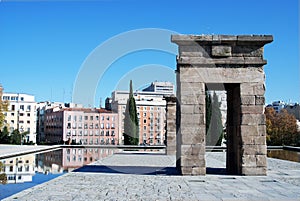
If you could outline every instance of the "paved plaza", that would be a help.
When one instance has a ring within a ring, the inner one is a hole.
[[[169,156],[158,153],[121,152],[83,167],[77,170],[32,188],[23,191],[3,200],[18,200],[22,201],[43,200],[72,200],[76,201],[97,200],[231,200],[300,200],[300,163],[286,161],[268,158],[268,176],[241,176],[225,175],[222,171],[225,166],[225,152],[208,152],[206,155],[208,171],[212,173],[205,176],[181,176],[177,174],[175,167],[176,156]]]

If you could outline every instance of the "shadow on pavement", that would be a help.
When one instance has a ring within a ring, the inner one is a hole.
[[[106,166],[92,165],[88,165],[77,169],[72,172],[82,172],[97,173],[101,173],[120,174],[128,174],[147,175],[180,175],[178,171],[177,171],[175,167],[155,167],[127,166]]]

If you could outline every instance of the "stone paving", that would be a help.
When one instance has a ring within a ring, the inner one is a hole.
[[[239,176],[216,174],[208,174],[205,176],[191,176],[169,175],[164,171],[160,171],[166,168],[175,169],[175,156],[168,156],[160,154],[119,153],[89,165],[90,169],[84,167],[76,172],[69,173],[50,181],[18,193],[3,200],[18,200],[23,201],[28,200],[72,200],[76,201],[95,200],[231,200],[300,200],[300,163],[284,161],[276,159],[268,159],[268,176]],[[210,152],[206,155],[208,168],[221,168],[225,166],[225,153],[214,153]],[[153,170],[152,174],[147,174],[150,172],[135,172],[143,167],[148,167],[148,171]],[[104,167],[116,168],[118,173],[111,171],[106,172]],[[88,171],[95,168],[97,171]]]

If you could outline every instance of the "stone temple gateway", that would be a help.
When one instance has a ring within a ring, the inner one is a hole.
[[[176,138],[177,144],[176,148],[177,162],[177,167],[183,175],[206,175],[205,148],[205,139],[206,135],[205,118],[205,94],[206,90],[225,90],[227,94],[227,162],[226,166],[228,174],[245,175],[266,175],[267,166],[266,161],[267,157],[265,115],[264,116],[265,92],[265,76],[263,67],[267,62],[263,58],[264,45],[273,41],[273,37],[268,35],[172,35],[171,40],[179,46],[179,54],[177,57],[177,103]]]

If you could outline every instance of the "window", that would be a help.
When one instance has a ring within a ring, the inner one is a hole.
[[[109,129],[110,128],[110,124],[108,122],[106,125],[106,129]]]
[[[101,123],[100,126],[101,129],[104,129],[104,123]]]
[[[150,110],[154,110],[154,107],[150,107]]]
[[[101,120],[104,120],[104,116],[101,116]]]
[[[111,136],[115,136],[115,132],[113,131],[111,131]]]
[[[87,136],[88,135],[88,131],[86,130],[84,130],[84,136]]]
[[[86,123],[84,123],[84,129],[87,129],[88,128],[88,124]]]
[[[31,105],[27,105],[27,111],[30,112],[31,110]]]
[[[147,107],[142,108],[145,110],[147,110]]]
[[[91,129],[93,129],[93,123],[91,123],[89,127]]]
[[[145,131],[147,129],[145,125],[143,128]]]
[[[104,136],[104,131],[101,131],[100,134],[102,136]]]
[[[144,118],[144,124],[148,123],[147,122],[146,118],[145,120]]]
[[[82,116],[80,114],[79,119],[79,121],[82,122]]]
[[[24,97],[21,97],[20,100],[23,101],[24,101]]]
[[[28,119],[27,124],[30,124],[30,121]]]
[[[99,130],[96,130],[95,133],[96,136],[99,136]]]
[[[72,136],[76,136],[76,130],[72,130]]]
[[[11,105],[11,110],[14,111],[15,111],[15,105]]]
[[[30,169],[28,165],[26,166],[25,167],[25,171],[28,172],[29,172]]]
[[[14,116],[14,113],[11,113],[11,116]]]
[[[143,117],[146,117],[147,115],[146,111],[144,114],[143,112]]]
[[[84,116],[84,120],[88,120],[88,116]]]
[[[98,121],[99,120],[99,116],[96,116],[96,120]]]
[[[74,117],[74,121],[77,121],[77,116],[75,115]]]
[[[108,115],[106,119],[109,120],[110,118]]]
[[[109,136],[109,131],[106,131],[106,136]]]
[[[71,135],[71,131],[69,129],[67,132],[67,136],[70,136]]]
[[[20,116],[24,116],[24,113],[20,113]]]
[[[79,136],[82,136],[82,130],[79,131]]]
[[[71,123],[68,123],[67,125],[67,129],[70,129],[71,127]]]
[[[30,117],[30,113],[27,113],[27,117]]]
[[[68,115],[68,121],[71,121],[71,115]]]
[[[115,121],[115,117],[113,115],[112,120],[113,121]]]
[[[80,122],[78,125],[79,130],[80,129],[82,128],[82,124]]]
[[[115,128],[115,124],[113,123],[112,122],[111,128],[114,129]]]
[[[93,120],[93,116],[90,116],[90,120],[92,121]]]
[[[114,145],[115,145],[115,139],[113,137],[111,140],[111,144]]]
[[[13,172],[13,166],[10,166],[9,169],[10,172]]]
[[[99,124],[97,122],[95,125],[95,129],[98,129],[99,128]]]
[[[90,136],[93,136],[93,132],[94,131],[90,130]]]

